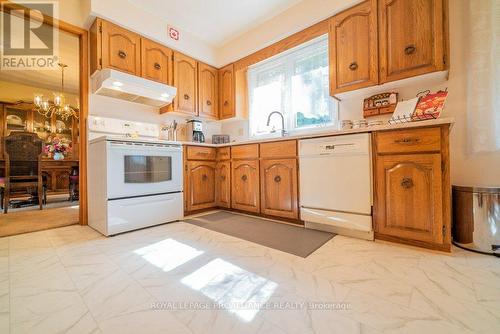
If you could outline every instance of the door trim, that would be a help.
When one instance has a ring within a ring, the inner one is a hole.
[[[88,88],[89,74],[89,48],[88,31],[84,29],[58,19],[32,11],[27,16],[27,7],[12,2],[8,0],[3,0],[0,9],[2,13],[5,9],[12,10],[22,10],[24,14],[24,18],[40,22],[44,22],[60,30],[74,35],[79,38],[80,60],[80,105],[79,128],[79,198],[79,221],[80,225],[88,225],[87,174],[87,127],[86,127],[88,115],[88,98],[89,92]]]

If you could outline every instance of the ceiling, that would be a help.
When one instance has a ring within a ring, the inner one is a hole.
[[[182,0],[127,0],[135,5],[148,12],[167,21],[177,28],[188,32],[209,44],[218,47],[222,46],[242,34],[252,29],[296,4],[302,0]]]
[[[79,37],[65,32],[59,31],[59,46],[58,61],[69,66],[64,71],[65,79],[65,93],[72,94],[79,94]],[[0,70],[0,81],[10,82],[50,90],[56,92],[60,92],[61,88],[61,71],[58,66],[55,70]]]

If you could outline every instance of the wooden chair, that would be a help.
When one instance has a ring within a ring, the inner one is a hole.
[[[69,177],[69,191],[70,195],[69,197],[69,201],[72,202],[76,200],[79,200],[79,168],[75,166],[71,168],[71,171]]]
[[[3,210],[4,197],[5,183],[5,178],[0,176],[0,210]]]
[[[35,188],[37,192],[40,211],[43,209],[43,182],[41,170],[41,162],[43,151],[43,142],[36,134],[27,132],[15,132],[4,138],[5,170],[4,210],[4,214],[8,212],[11,191],[21,189],[31,189]]]

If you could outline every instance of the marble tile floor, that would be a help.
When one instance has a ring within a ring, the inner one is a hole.
[[[365,241],[337,236],[305,259],[191,225],[179,222],[132,232],[110,238],[103,237],[89,227],[71,226],[0,239],[0,333],[192,333],[196,334],[253,333],[263,334],[358,333],[500,333],[500,259],[467,252],[454,248],[451,255],[392,244]]]

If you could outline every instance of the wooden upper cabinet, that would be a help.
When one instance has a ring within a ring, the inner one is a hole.
[[[378,234],[395,237],[400,239],[413,240],[434,244],[443,244],[443,194],[441,168],[441,154],[435,154],[387,155],[377,157],[376,166],[376,172],[377,192],[375,205],[377,209],[375,229]]]
[[[187,210],[190,211],[214,207],[216,202],[215,193],[215,162],[203,161],[188,161],[187,164],[187,205]]]
[[[260,213],[259,187],[259,161],[256,159],[252,160],[237,160],[232,162],[232,174],[231,187],[232,191],[231,200],[231,207],[235,209],[251,212]]]
[[[330,57],[330,94],[334,95],[338,93],[370,86],[378,84],[378,50],[377,27],[377,0],[368,0],[341,13],[331,18],[330,23],[329,39]]]
[[[218,119],[218,70],[215,68],[200,62],[198,64],[198,112],[200,117],[206,117],[214,119]]]
[[[174,62],[173,66],[174,76],[173,84],[177,89],[177,94],[174,100],[174,111],[185,113],[191,115],[198,116],[197,105],[197,84],[198,80],[197,69],[197,60],[177,52],[174,52]]]
[[[444,69],[445,55],[445,42],[443,18],[443,0],[379,0],[379,42],[380,54],[379,65],[381,83],[397,80]]]
[[[216,205],[220,207],[231,208],[231,176],[230,161],[222,161],[216,163],[216,178],[215,182],[216,188]]]
[[[135,75],[140,76],[141,72],[141,37],[136,34],[104,20],[98,19],[97,22],[99,31],[98,44],[101,38],[101,64],[100,68],[110,68],[129,73]]]
[[[172,50],[162,45],[144,38],[141,38],[141,77],[166,84],[172,84]]]
[[[297,190],[298,186],[297,169],[297,159],[282,159],[280,160],[261,160],[261,212],[264,214],[293,219],[298,219],[298,201]]]
[[[235,89],[234,70],[234,66],[235,65],[231,64],[224,67],[219,70],[219,85],[220,107],[220,111],[219,118],[224,119],[231,118],[235,116]]]

